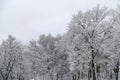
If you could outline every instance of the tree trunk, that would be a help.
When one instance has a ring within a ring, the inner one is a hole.
[[[90,46],[92,51],[91,50],[91,55],[92,59],[91,60],[91,64],[92,72],[93,80],[96,80],[96,75],[95,66],[94,59],[97,53],[95,52],[93,46]]]
[[[118,60],[115,68],[114,67],[115,76],[115,80],[118,80],[119,76],[119,62]]]
[[[72,80],[76,80],[74,78],[74,74],[73,73]]]
[[[100,80],[100,64],[96,65],[96,70],[97,80]]]
[[[110,79],[112,79],[113,78],[112,69],[110,72]]]
[[[96,73],[95,69],[94,58],[95,53],[94,55],[94,50],[92,50],[92,59],[91,64],[93,77],[93,80],[96,80],[96,74],[95,71]]]
[[[118,80],[118,71],[116,74],[116,80]]]
[[[56,80],[58,80],[58,72],[56,75]]]
[[[91,73],[92,73],[90,68],[89,70],[88,68],[88,80],[91,80],[89,79],[93,76],[92,75]]]
[[[76,80],[76,76],[77,75],[73,74],[73,80]]]
[[[88,80],[90,80],[90,70],[88,70]]]
[[[96,76],[95,69],[95,65],[92,59],[92,70],[93,76],[93,80],[96,80]]]
[[[78,71],[78,80],[80,79],[80,71]]]
[[[96,54],[93,48],[93,46],[91,46],[92,52],[91,50],[92,57],[91,64],[92,72],[93,80],[96,80],[96,74],[95,71],[96,73],[95,68],[94,59]]]

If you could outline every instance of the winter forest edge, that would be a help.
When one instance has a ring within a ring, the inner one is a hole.
[[[24,45],[20,42],[14,37],[10,35],[9,35],[7,39],[2,41],[0,45],[0,80],[120,80],[119,78],[120,76],[119,71],[120,61],[120,5],[117,6],[117,9],[111,9],[107,7],[100,7],[100,5],[98,5],[94,8],[86,11],[87,12],[78,11],[78,13],[74,15],[73,16],[68,26],[68,29],[66,33],[62,35],[58,35],[55,37],[49,34],[50,35],[40,35],[39,39],[37,40],[31,40],[28,45]]]

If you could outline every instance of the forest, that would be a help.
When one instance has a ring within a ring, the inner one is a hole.
[[[120,75],[119,71],[120,61],[120,5],[118,5],[116,9],[112,9],[107,7],[100,7],[100,5],[97,5],[97,6],[84,12],[82,11],[78,11],[78,13],[72,16],[72,19],[71,19],[66,32],[62,35],[53,36],[49,34],[50,35],[46,35],[44,34],[40,35],[38,40],[33,40],[29,41],[29,44],[22,44],[21,42],[11,35],[10,36],[9,34],[7,39],[2,41],[0,45],[0,80],[119,80]]]

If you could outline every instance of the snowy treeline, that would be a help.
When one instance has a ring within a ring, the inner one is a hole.
[[[120,6],[115,10],[107,8],[108,7],[103,7],[101,8],[98,4],[98,6],[85,12],[80,11],[75,15],[73,15],[73,17],[69,23],[67,32],[63,35],[59,35],[55,37],[51,35],[40,35],[39,39],[37,40],[31,40],[28,45],[24,45],[22,44],[15,38],[10,35],[9,34],[8,39],[4,40],[3,41],[0,45],[0,80],[118,80],[119,74],[120,44]]]

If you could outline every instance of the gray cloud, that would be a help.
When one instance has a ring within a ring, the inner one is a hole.
[[[8,34],[10,34],[16,37],[18,39],[23,41],[21,42],[25,42],[34,38],[35,40],[41,34],[46,34],[51,33],[52,35],[61,34],[59,33],[63,34],[66,31],[67,27],[67,25],[69,22],[73,14],[77,13],[78,10],[81,10],[86,11],[87,9],[91,9],[91,8],[96,6],[98,3],[102,5],[102,6],[105,5],[112,8],[115,8],[118,3],[120,3],[120,1],[118,0],[114,1],[116,0],[1,0],[0,19],[0,39],[2,39],[6,38]]]

